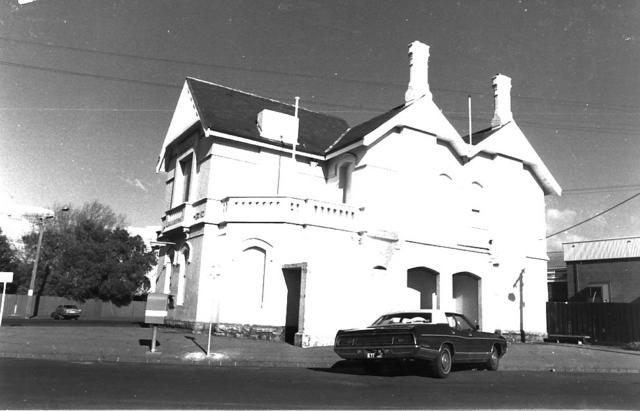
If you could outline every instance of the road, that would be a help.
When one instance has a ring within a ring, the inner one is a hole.
[[[442,380],[395,371],[381,375],[366,375],[361,370],[347,369],[259,368],[210,367],[206,366],[109,363],[81,363],[32,360],[0,359],[0,409],[58,409],[63,408],[102,409],[177,409],[230,408],[234,409],[367,408],[585,408],[636,409],[640,403],[640,377],[636,374],[581,374],[538,372],[480,372],[471,370],[454,372],[448,379]]]

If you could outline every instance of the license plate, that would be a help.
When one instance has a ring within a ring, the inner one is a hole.
[[[366,358],[369,359],[378,359],[383,357],[383,353],[382,350],[377,350],[375,351],[370,351],[366,353]]]

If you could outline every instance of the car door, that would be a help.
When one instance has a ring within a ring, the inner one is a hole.
[[[469,328],[467,323],[462,316],[451,313],[447,313],[447,319],[452,331],[452,338],[454,345],[454,360],[457,362],[465,362],[472,358],[472,353],[473,355],[471,344],[473,335],[472,332],[473,330]]]
[[[482,361],[490,350],[491,341],[486,337],[486,333],[479,331],[475,325],[470,322],[467,318],[462,315],[456,315],[456,321],[460,323],[460,326],[467,338],[467,344],[468,360],[473,361]]]

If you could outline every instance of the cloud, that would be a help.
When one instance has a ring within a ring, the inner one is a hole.
[[[145,192],[149,192],[146,186],[137,178],[132,179],[128,178],[123,178],[121,177],[122,180],[128,184],[141,190]]]
[[[548,208],[546,213],[547,231],[547,235],[552,234],[571,226],[576,223],[577,211],[570,209],[564,209]],[[585,237],[574,234],[570,232],[565,232],[552,237],[547,240],[547,249],[553,251],[562,249],[562,243],[567,242],[581,241],[586,239]]]
[[[17,203],[12,196],[7,193],[0,190],[0,226],[3,234],[14,244],[19,245],[21,241],[21,237],[31,231],[32,225],[27,216],[41,216],[52,215],[53,211],[45,208],[32,206],[25,206]]]
[[[567,209],[561,210],[553,208],[548,208],[546,214],[547,232],[552,233],[568,227],[576,222],[577,211],[571,209]]]
[[[148,226],[140,227],[130,226],[125,229],[133,236],[138,235],[144,240],[146,246],[150,248],[150,242],[157,240],[157,233],[155,233],[161,229],[161,227],[156,225]]]

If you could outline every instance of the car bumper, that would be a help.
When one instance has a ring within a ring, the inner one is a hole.
[[[335,347],[334,350],[341,358],[348,360],[365,360],[369,359],[378,360],[393,360],[408,359],[425,360],[430,361],[436,359],[439,350],[417,345],[407,345],[405,346],[389,346],[377,347],[373,346],[365,347]]]

